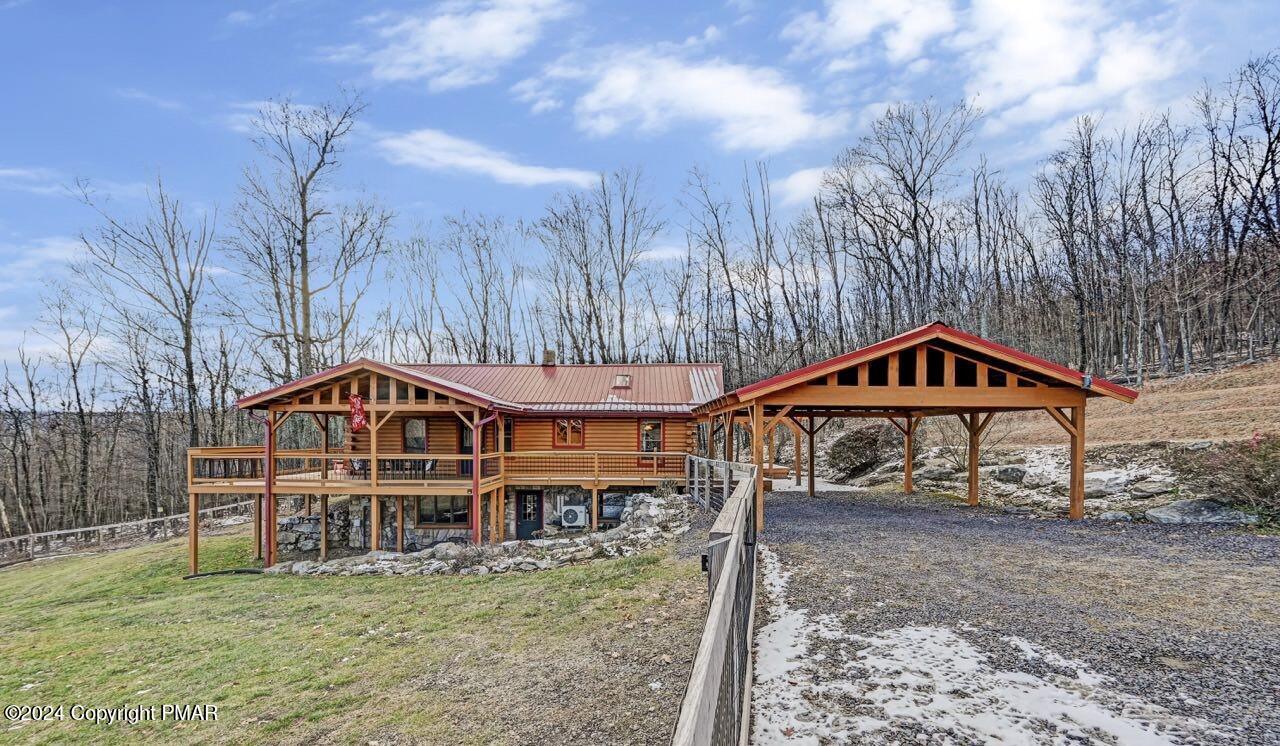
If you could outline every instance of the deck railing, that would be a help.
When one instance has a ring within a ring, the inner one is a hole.
[[[375,467],[378,484],[402,488],[415,483],[464,485],[471,484],[475,467],[472,454],[383,454],[332,452],[300,450],[277,450],[273,456],[277,484],[286,482],[342,486],[351,482],[372,486],[372,471]],[[686,454],[681,452],[553,450],[481,454],[479,463],[480,479],[487,480],[502,477],[524,480],[574,480],[623,479],[650,482],[658,480],[683,480],[686,476]],[[261,447],[191,448],[188,453],[190,484],[206,488],[222,484],[246,487],[263,480],[264,453]]]
[[[689,474],[721,474],[730,492],[711,529],[706,558],[711,594],[708,614],[671,743],[678,746],[729,745],[747,744],[750,733],[750,706],[752,675],[752,640],[755,597],[756,534],[755,527],[755,466],[710,460],[690,456]],[[710,477],[700,482],[690,478],[690,493],[704,505],[711,503],[716,490],[709,488]]]

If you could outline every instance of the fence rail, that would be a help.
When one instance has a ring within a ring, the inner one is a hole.
[[[26,534],[0,538],[0,563],[9,564],[14,558],[33,559],[37,554],[51,552],[54,542],[58,542],[61,548],[101,545],[106,538],[112,540],[145,534],[151,537],[153,527],[158,528],[162,538],[185,535],[188,518],[187,513],[177,513],[173,515],[134,521]],[[249,500],[201,509],[198,514],[204,519],[226,513],[239,514],[250,510],[253,501]],[[37,544],[43,544],[43,549],[37,549]]]
[[[718,501],[721,507],[710,532],[706,558],[710,598],[708,614],[671,743],[677,746],[733,745],[747,744],[750,732],[750,703],[752,676],[752,639],[755,596],[756,533],[755,528],[755,465],[710,460],[691,456],[686,467],[690,495],[705,507],[712,508]]]

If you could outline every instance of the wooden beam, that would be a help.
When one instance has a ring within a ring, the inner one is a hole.
[[[262,519],[263,495],[258,495],[254,495],[252,512],[253,516],[253,543],[254,547],[253,558],[257,562],[263,559],[262,546]]]
[[[1069,501],[1069,519],[1074,520],[1081,520],[1084,516],[1084,462],[1085,440],[1085,404],[1082,398],[1081,403],[1072,409],[1072,416],[1071,421],[1074,431],[1071,435],[1071,451]]]
[[[906,422],[906,426],[903,430],[904,436],[904,473],[903,488],[906,493],[914,493],[913,480],[913,439],[915,430],[921,418],[909,416]]]
[[[405,532],[404,509],[405,501],[404,496],[397,496],[397,503],[396,530],[397,530],[396,545],[398,553],[403,553],[404,549],[404,536]]]
[[[327,561],[328,527],[328,495],[320,495],[320,535],[319,558],[322,563]]]
[[[1059,408],[1053,407],[1046,407],[1045,410],[1070,436],[1074,437],[1076,430],[1071,418]]]
[[[593,532],[597,530],[598,526],[599,504],[599,489],[593,486],[591,493],[591,529]]]
[[[968,505],[973,506],[979,505],[979,488],[978,471],[980,434],[977,413],[968,415],[967,424],[968,436]]]
[[[756,487],[755,503],[756,511],[756,532],[762,531],[764,527],[764,479],[763,456],[763,403],[754,403],[751,408],[752,432],[752,459],[757,468],[755,477]]]
[[[374,551],[379,550],[381,545],[381,510],[380,497],[377,495],[370,495],[370,548]]]
[[[198,551],[199,519],[199,495],[195,493],[189,493],[189,522],[188,533],[189,555],[189,574],[194,575],[199,572]]]
[[[983,436],[992,421],[994,416],[994,412],[988,412],[983,416],[977,429],[979,437]]]
[[[808,480],[807,487],[808,496],[812,498],[815,494],[815,437],[817,430],[814,425],[814,419],[811,415],[808,419],[808,428],[806,431],[808,438],[807,450],[808,466],[808,472],[807,476]]]

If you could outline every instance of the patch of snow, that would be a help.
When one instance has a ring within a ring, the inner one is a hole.
[[[797,480],[786,478],[776,478],[772,480],[773,487],[772,492],[807,492],[808,486],[807,476]],[[866,487],[857,485],[841,484],[830,482],[819,477],[815,477],[815,492],[859,492],[866,491]]]
[[[1181,716],[1111,687],[1111,679],[1089,670],[1085,664],[1015,635],[1002,638],[1030,660],[1038,659],[1071,674],[1036,675],[997,669],[989,656],[955,630],[936,626],[907,626],[867,635],[847,634],[835,615],[813,615],[790,606],[786,596],[790,576],[774,552],[761,544],[760,559],[769,622],[756,630],[753,742],[760,744],[815,744],[829,742],[897,742],[902,728],[942,741],[1061,744],[1095,742],[1147,745],[1174,744],[1222,738],[1224,734],[1205,721]],[[830,659],[813,648],[833,649],[838,653]],[[959,630],[975,632],[975,628],[961,621]]]

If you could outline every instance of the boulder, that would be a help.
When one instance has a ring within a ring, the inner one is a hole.
[[[913,479],[924,481],[935,481],[949,479],[955,474],[955,469],[948,466],[938,465],[929,465],[919,469],[913,470]]]
[[[1132,474],[1118,470],[1105,470],[1086,473],[1084,479],[1084,498],[1090,498],[1104,497],[1124,491],[1133,480]]]
[[[464,549],[458,544],[451,542],[443,542],[432,548],[432,556],[437,559],[454,559],[463,553]]]
[[[1026,476],[1027,471],[1023,466],[1009,464],[1003,465],[996,469],[994,476],[999,481],[1012,484],[1018,484],[1022,482]]]
[[[902,435],[890,425],[873,424],[860,427],[843,434],[829,446],[826,456],[826,467],[837,480],[847,481],[863,476],[888,461],[896,459],[901,452]]]
[[[1229,507],[1214,500],[1203,498],[1196,498],[1177,501],[1147,510],[1144,515],[1150,522],[1166,524],[1203,524],[1207,523],[1250,524],[1257,522],[1257,517]]]
[[[1096,518],[1102,521],[1125,522],[1130,522],[1134,519],[1130,513],[1122,511],[1105,511]]]

